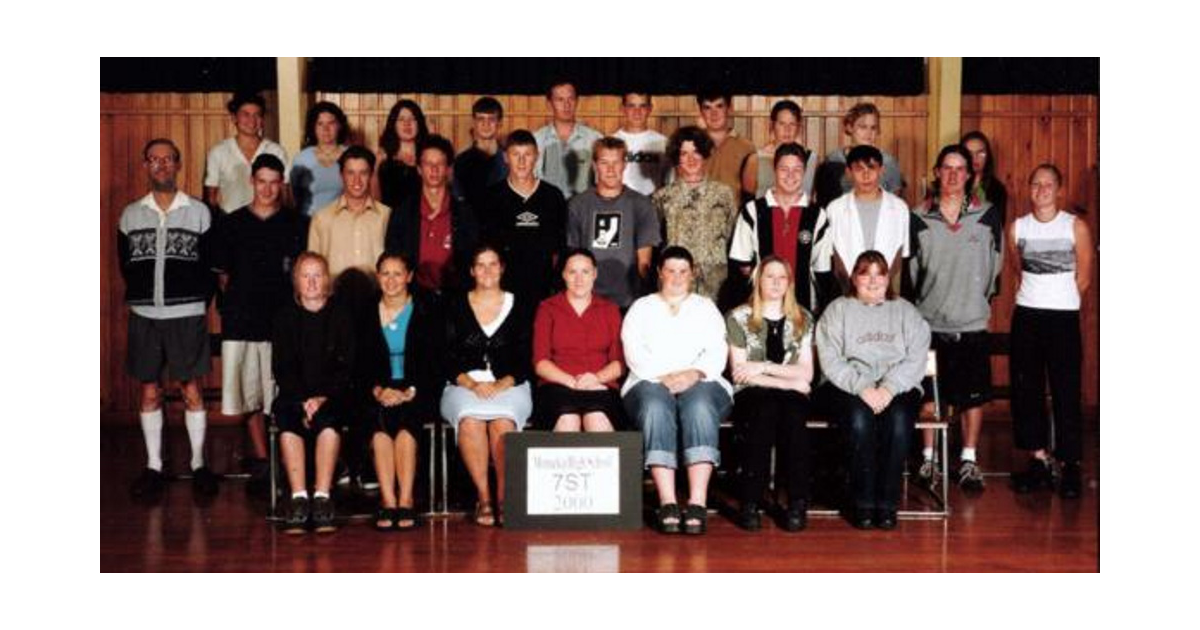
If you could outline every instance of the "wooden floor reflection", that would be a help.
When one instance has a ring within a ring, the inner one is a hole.
[[[988,490],[977,498],[952,492],[953,515],[946,521],[902,521],[894,532],[856,531],[840,518],[813,518],[807,531],[789,535],[767,521],[762,532],[747,534],[719,515],[710,516],[709,533],[703,537],[662,536],[648,529],[630,532],[525,532],[475,527],[460,516],[432,520],[418,531],[379,534],[364,521],[349,522],[332,535],[289,536],[279,533],[264,519],[265,501],[247,498],[242,481],[224,481],[220,495],[208,504],[196,504],[187,482],[172,482],[160,504],[150,506],[135,504],[126,491],[141,459],[140,435],[134,427],[103,427],[101,433],[101,493],[100,562],[102,571],[251,571],[517,572],[536,571],[712,572],[721,571],[1096,571],[1099,567],[1099,489],[1095,434],[1088,438],[1091,454],[1085,466],[1085,492],[1081,500],[1065,502],[1047,493],[1023,497],[1009,491],[1005,477],[990,476]],[[234,428],[212,428],[214,453],[222,442],[238,439]],[[229,462],[216,459],[213,468],[226,471]],[[186,444],[171,447],[185,454]]]

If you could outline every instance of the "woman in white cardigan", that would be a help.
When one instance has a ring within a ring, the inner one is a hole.
[[[724,321],[712,300],[691,292],[693,265],[691,254],[684,247],[672,246],[663,250],[659,270],[660,291],[635,301],[626,316],[621,333],[629,375],[622,391],[626,411],[643,435],[646,466],[650,469],[660,501],[656,523],[663,533],[703,534],[706,529],[707,487],[715,466],[719,465],[718,432],[721,420],[730,412],[732,387],[722,376],[728,354]],[[675,472],[678,465],[677,445],[681,435],[683,462],[687,469],[689,490],[688,505],[682,513],[676,499]]]

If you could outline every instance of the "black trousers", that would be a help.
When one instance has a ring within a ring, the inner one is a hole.
[[[786,465],[780,466],[785,478],[777,481],[786,489],[789,500],[809,499],[811,456],[806,421],[811,412],[810,398],[798,392],[761,387],[748,387],[735,394],[734,401],[733,421],[744,437],[743,470],[739,493],[741,502],[758,502],[766,489],[770,470],[770,455],[773,444],[777,449],[777,458]]]
[[[899,503],[903,472],[909,441],[919,409],[921,398],[920,391],[913,389],[895,396],[887,408],[877,415],[857,396],[843,391],[829,384],[828,397],[845,434],[848,450],[851,493],[855,508],[859,510],[885,509],[894,511]]]
[[[1011,327],[1010,380],[1012,395],[1011,407],[1016,448],[1031,451],[1050,448],[1050,424],[1045,403],[1046,381],[1049,380],[1055,431],[1054,457],[1065,462],[1078,463],[1082,457],[1081,382],[1082,352],[1079,312],[1039,309],[1017,306],[1014,311]]]

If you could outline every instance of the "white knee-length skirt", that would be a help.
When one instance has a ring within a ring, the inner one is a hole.
[[[513,387],[490,399],[482,399],[471,390],[455,385],[449,385],[444,389],[440,403],[440,411],[443,418],[457,431],[460,421],[464,418],[473,418],[486,421],[501,419],[507,419],[514,422],[518,431],[523,429],[532,412],[531,386],[526,380],[520,385]]]

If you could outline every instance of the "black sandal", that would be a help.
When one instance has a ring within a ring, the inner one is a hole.
[[[707,513],[707,507],[693,504],[688,504],[686,508],[683,524],[683,532],[690,535],[699,535],[706,533]]]
[[[414,509],[410,507],[398,507],[393,512],[394,519],[393,526],[396,531],[407,531],[415,529],[419,524],[418,516]]]
[[[677,503],[671,503],[660,506],[656,513],[656,523],[660,532],[666,534],[676,534],[681,532],[680,528],[682,520],[680,509]]]
[[[397,517],[397,510],[394,508],[380,507],[376,513],[374,521],[374,528],[378,531],[391,531],[396,527]]]

